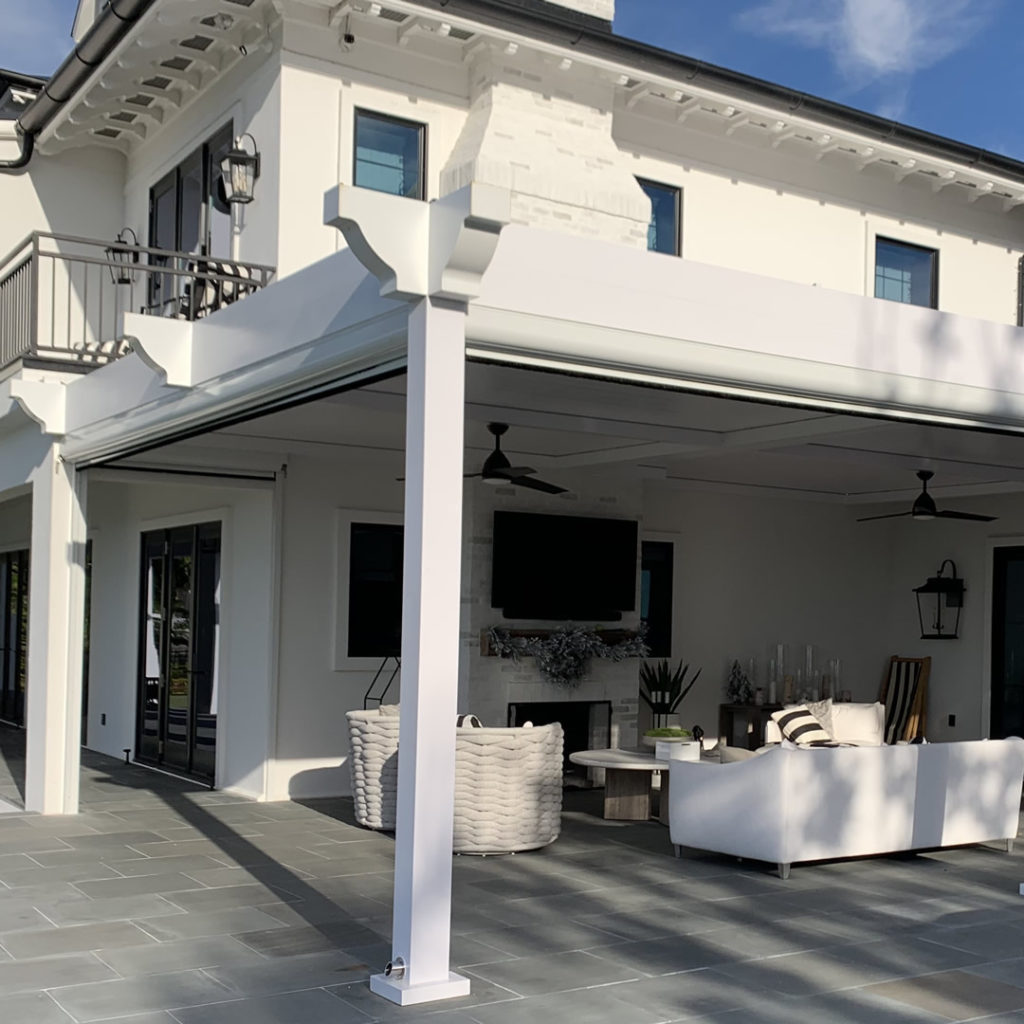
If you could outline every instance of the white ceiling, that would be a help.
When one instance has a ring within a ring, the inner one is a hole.
[[[512,426],[502,445],[514,464],[529,464],[554,481],[559,470],[579,475],[615,465],[643,467],[644,476],[690,486],[741,487],[811,499],[856,504],[911,500],[921,488],[913,473],[921,467],[935,470],[934,495],[951,498],[1024,490],[1024,438],[856,416],[823,414],[777,404],[763,404],[494,365],[469,364],[467,376],[466,470],[475,472],[493,444],[485,424],[496,419]],[[203,442],[272,452],[362,450],[401,472],[404,447],[404,376],[227,428]]]

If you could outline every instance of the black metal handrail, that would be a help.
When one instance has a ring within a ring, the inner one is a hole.
[[[276,271],[271,266],[159,248],[35,231],[0,262],[0,368],[27,357],[91,366],[114,360],[127,350],[122,317],[127,312],[189,320],[200,319],[267,286]]]

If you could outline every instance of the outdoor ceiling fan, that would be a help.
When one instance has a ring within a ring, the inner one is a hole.
[[[904,517],[909,516],[916,520],[949,519],[985,522],[994,521],[997,517],[950,510],[939,510],[927,489],[928,482],[935,474],[929,470],[918,470],[916,475],[922,482],[922,493],[918,495],[909,511],[859,518],[858,522]]]
[[[495,449],[486,459],[479,473],[466,474],[466,478],[479,477],[486,483],[495,485],[506,484],[535,490],[550,494],[558,494],[567,492],[565,488],[534,478],[535,469],[523,466],[512,466],[508,458],[501,450],[501,438],[509,429],[508,424],[496,422],[492,422],[487,425],[487,429],[495,438]]]

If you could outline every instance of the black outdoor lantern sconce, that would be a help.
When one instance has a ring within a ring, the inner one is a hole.
[[[957,639],[965,587],[962,579],[958,577],[955,563],[947,558],[941,565],[937,575],[929,578],[924,585],[915,588],[922,639]],[[947,565],[950,569],[950,575],[944,575]],[[926,622],[930,623],[930,633],[926,628]]]
[[[253,135],[246,133],[236,139],[234,146],[221,161],[220,167],[225,196],[228,202],[234,204],[247,204],[253,200],[255,182],[260,174],[260,157]],[[244,142],[247,138],[251,144],[252,152],[246,150]]]
[[[109,271],[114,285],[126,285],[134,283],[136,275],[134,265],[139,262],[138,241],[134,231],[130,227],[125,227],[116,235],[115,244],[104,249],[109,261]]]

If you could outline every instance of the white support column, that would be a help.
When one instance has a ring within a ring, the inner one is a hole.
[[[27,670],[26,756],[25,809],[51,815],[78,813],[79,789],[84,621],[85,523],[85,479],[60,460],[56,444],[33,475],[29,591],[29,624]]]
[[[409,321],[407,396],[404,579],[399,765],[391,974],[371,977],[371,990],[403,1006],[469,994],[469,980],[449,972],[451,917],[453,814],[459,649],[465,370],[465,310],[426,299],[413,306]]]

